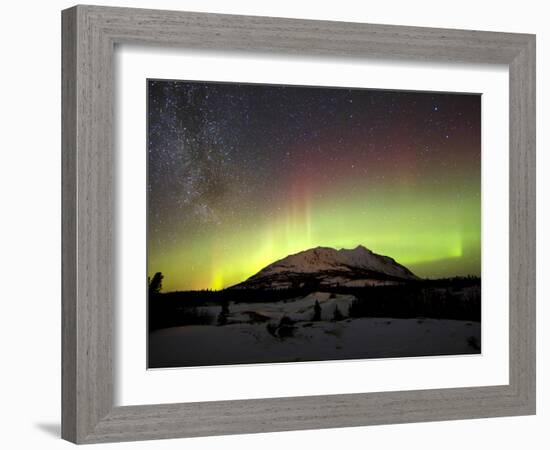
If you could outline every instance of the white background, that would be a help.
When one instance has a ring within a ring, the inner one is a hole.
[[[353,62],[323,58],[313,59],[248,55],[178,50],[160,52],[149,47],[124,46],[116,48],[116,104],[117,196],[122,209],[118,211],[116,236],[119,273],[117,278],[115,336],[115,403],[119,405],[226,400],[291,396],[494,385],[508,384],[508,304],[502,300],[508,298],[508,163],[508,70],[504,66],[448,65],[372,60]],[[143,281],[146,277],[146,201],[145,197],[146,175],[146,78],[212,80],[213,75],[216,81],[232,81],[288,84],[406,89],[420,91],[482,93],[482,281],[482,355],[342,361],[184,368],[167,370],[144,370],[146,358],[146,298]]]
[[[60,391],[60,9],[71,6],[71,2],[54,0],[47,2],[6,2],[2,11],[1,38],[2,54],[0,119],[2,133],[0,185],[2,200],[1,240],[3,285],[0,336],[3,357],[0,384],[2,431],[0,442],[4,448],[69,448],[69,444],[59,439]],[[279,0],[275,2],[206,0],[194,1],[120,1],[101,4],[113,5],[352,21],[537,33],[538,165],[538,230],[548,229],[548,199],[549,181],[542,176],[548,169],[548,156],[541,152],[548,140],[543,124],[548,122],[548,50],[544,43],[550,38],[543,2],[526,0],[517,2],[467,0],[457,3],[434,1],[405,1],[363,2],[343,0],[336,2],[305,1],[301,2]],[[538,237],[538,416],[308,431],[167,441],[118,444],[117,448],[169,448],[208,449],[298,448],[303,445],[329,449],[346,444],[374,448],[440,449],[491,448],[507,449],[547,447],[550,398],[544,378],[550,357],[547,347],[550,334],[543,326],[550,318],[542,299],[548,298],[548,260],[543,257],[550,251],[548,236],[541,232]]]

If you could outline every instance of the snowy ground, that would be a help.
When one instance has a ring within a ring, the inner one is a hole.
[[[227,325],[190,325],[158,330],[151,333],[149,339],[149,367],[166,367],[253,363],[375,358],[462,354],[474,354],[480,352],[481,331],[479,322],[429,319],[349,318],[339,321],[331,321],[336,305],[345,317],[353,296],[313,293],[305,298],[273,303],[250,303],[230,304]],[[313,306],[317,300],[321,307],[321,321],[312,322]],[[288,327],[277,327],[282,316],[288,317],[296,323]],[[221,307],[208,307],[210,313],[216,316]]]
[[[332,320],[336,305],[342,313],[347,316],[348,309],[354,297],[350,295],[331,294],[323,292],[316,292],[302,298],[270,303],[232,303],[229,308],[230,312],[228,319],[228,323],[235,323],[250,322],[250,312],[258,314],[271,320],[277,322],[284,316],[288,317],[294,321],[310,321],[314,314],[314,309],[315,301],[318,301],[321,308],[321,320]],[[210,307],[208,308],[202,308],[213,314],[218,314],[221,307]]]

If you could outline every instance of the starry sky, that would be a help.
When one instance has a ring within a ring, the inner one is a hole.
[[[238,283],[280,258],[313,247],[353,248],[360,244],[379,254],[389,255],[421,277],[433,278],[460,275],[481,275],[481,95],[473,94],[441,93],[276,85],[148,80],[148,274],[164,273],[163,290],[220,289]]]

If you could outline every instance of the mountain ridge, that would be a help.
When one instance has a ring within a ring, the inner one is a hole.
[[[334,285],[359,287],[386,284],[394,284],[419,279],[409,269],[398,263],[391,257],[377,254],[362,245],[359,245],[353,249],[324,247],[320,246],[289,255],[270,264],[244,281],[231,287],[231,289],[263,289],[301,287],[305,285],[330,286]]]

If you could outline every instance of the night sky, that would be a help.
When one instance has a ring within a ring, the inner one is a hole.
[[[481,99],[480,95],[249,84],[148,80],[148,274],[164,273],[164,291],[208,288],[218,289],[238,283],[279,258],[313,247],[353,248],[360,244],[375,252],[391,256],[423,278],[481,274]]]

